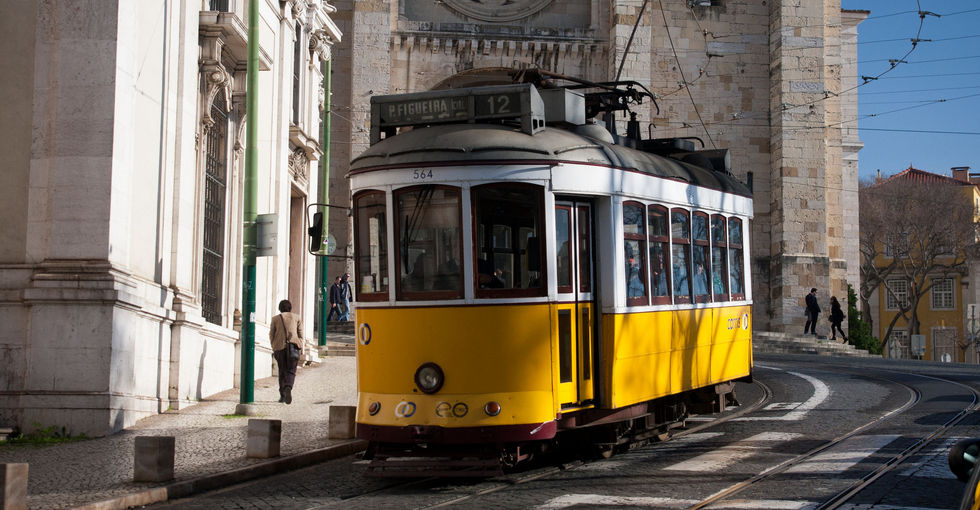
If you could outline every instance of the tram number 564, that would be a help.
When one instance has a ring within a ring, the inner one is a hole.
[[[422,169],[414,169],[412,175],[413,180],[427,180],[433,178],[433,171],[430,169],[426,170]]]

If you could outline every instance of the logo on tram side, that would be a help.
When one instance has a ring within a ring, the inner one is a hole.
[[[395,408],[395,413],[396,417],[402,418],[406,418],[411,417],[415,413],[417,408],[415,402],[405,401],[401,401]]]
[[[463,418],[468,412],[468,405],[462,402],[458,402],[453,404],[444,401],[437,404],[435,412],[438,417],[447,418],[454,416],[457,418]]]
[[[749,317],[747,312],[740,317],[734,317],[727,320],[727,330],[733,330],[737,329],[748,330],[749,322]]]
[[[372,334],[370,326],[366,323],[361,323],[358,329],[357,336],[359,343],[363,345],[367,345],[371,342]]]

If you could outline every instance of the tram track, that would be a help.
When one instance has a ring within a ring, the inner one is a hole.
[[[802,464],[815,456],[840,444],[846,440],[898,416],[912,408],[921,401],[922,395],[919,390],[908,385],[894,380],[883,379],[892,384],[899,384],[909,391],[910,397],[904,404],[818,447],[780,463],[746,480],[714,494],[694,505],[690,506],[688,510],[702,509],[736,495],[764,481],[768,480],[794,466]],[[951,380],[917,374],[904,374],[944,382],[966,389],[972,396],[971,403],[959,411],[955,416],[927,435],[881,464],[874,470],[813,508],[820,510],[832,510],[840,507],[883,476],[893,471],[907,459],[938,438],[943,436],[949,429],[961,421],[978,408],[980,393],[965,385]]]

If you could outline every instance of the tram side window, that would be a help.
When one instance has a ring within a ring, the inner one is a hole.
[[[397,190],[394,195],[396,222],[395,226],[398,249],[397,277],[399,282],[398,298],[406,300],[435,299],[453,299],[462,297],[462,259],[460,201],[460,192],[458,188],[427,185]]]
[[[557,284],[559,293],[570,293],[572,289],[571,236],[570,232],[571,228],[571,207],[567,206],[556,206],[555,216],[556,228],[556,234]]]
[[[711,228],[711,257],[712,290],[715,301],[728,301],[727,241],[726,226],[726,221],[724,217],[719,215],[712,215],[710,220]]]
[[[742,225],[741,220],[734,218],[729,218],[728,223],[729,234],[728,239],[730,274],[730,279],[731,297],[733,300],[744,299],[745,295],[744,287],[742,237]]]
[[[668,213],[666,208],[656,205],[648,207],[649,241],[649,254],[651,273],[651,290],[653,304],[670,304],[670,273],[668,265],[669,253]]]
[[[357,258],[355,271],[356,277],[354,284],[358,301],[384,300],[388,298],[388,259],[386,203],[384,191],[368,191],[359,194],[354,198],[355,212],[355,232]]]
[[[540,186],[508,183],[483,185],[472,188],[471,193],[474,221],[474,252],[477,259],[475,268],[474,283],[477,297],[524,296],[542,296],[546,291],[542,268],[543,252],[542,236],[543,232],[543,190]]]
[[[673,249],[672,265],[673,275],[673,290],[675,298],[675,303],[689,303],[691,294],[691,284],[689,276],[690,258],[690,229],[688,211],[681,209],[672,209],[671,214],[671,225]]]
[[[709,287],[708,284],[711,270],[708,261],[708,252],[709,248],[708,237],[708,218],[706,214],[702,213],[695,213],[692,222],[692,241],[693,269],[692,280],[694,297],[696,302],[706,302],[710,301]]]
[[[627,306],[640,306],[648,304],[646,288],[647,282],[645,258],[646,250],[646,241],[644,213],[645,209],[642,204],[635,202],[624,202],[623,209],[624,248]]]

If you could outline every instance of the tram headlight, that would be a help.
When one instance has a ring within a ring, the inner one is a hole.
[[[439,391],[444,383],[444,374],[441,368],[435,363],[428,362],[420,366],[415,373],[414,380],[419,389],[423,392],[429,394]]]
[[[371,402],[368,408],[368,411],[371,416],[375,415],[380,411],[381,405],[379,402],[375,401]]]

